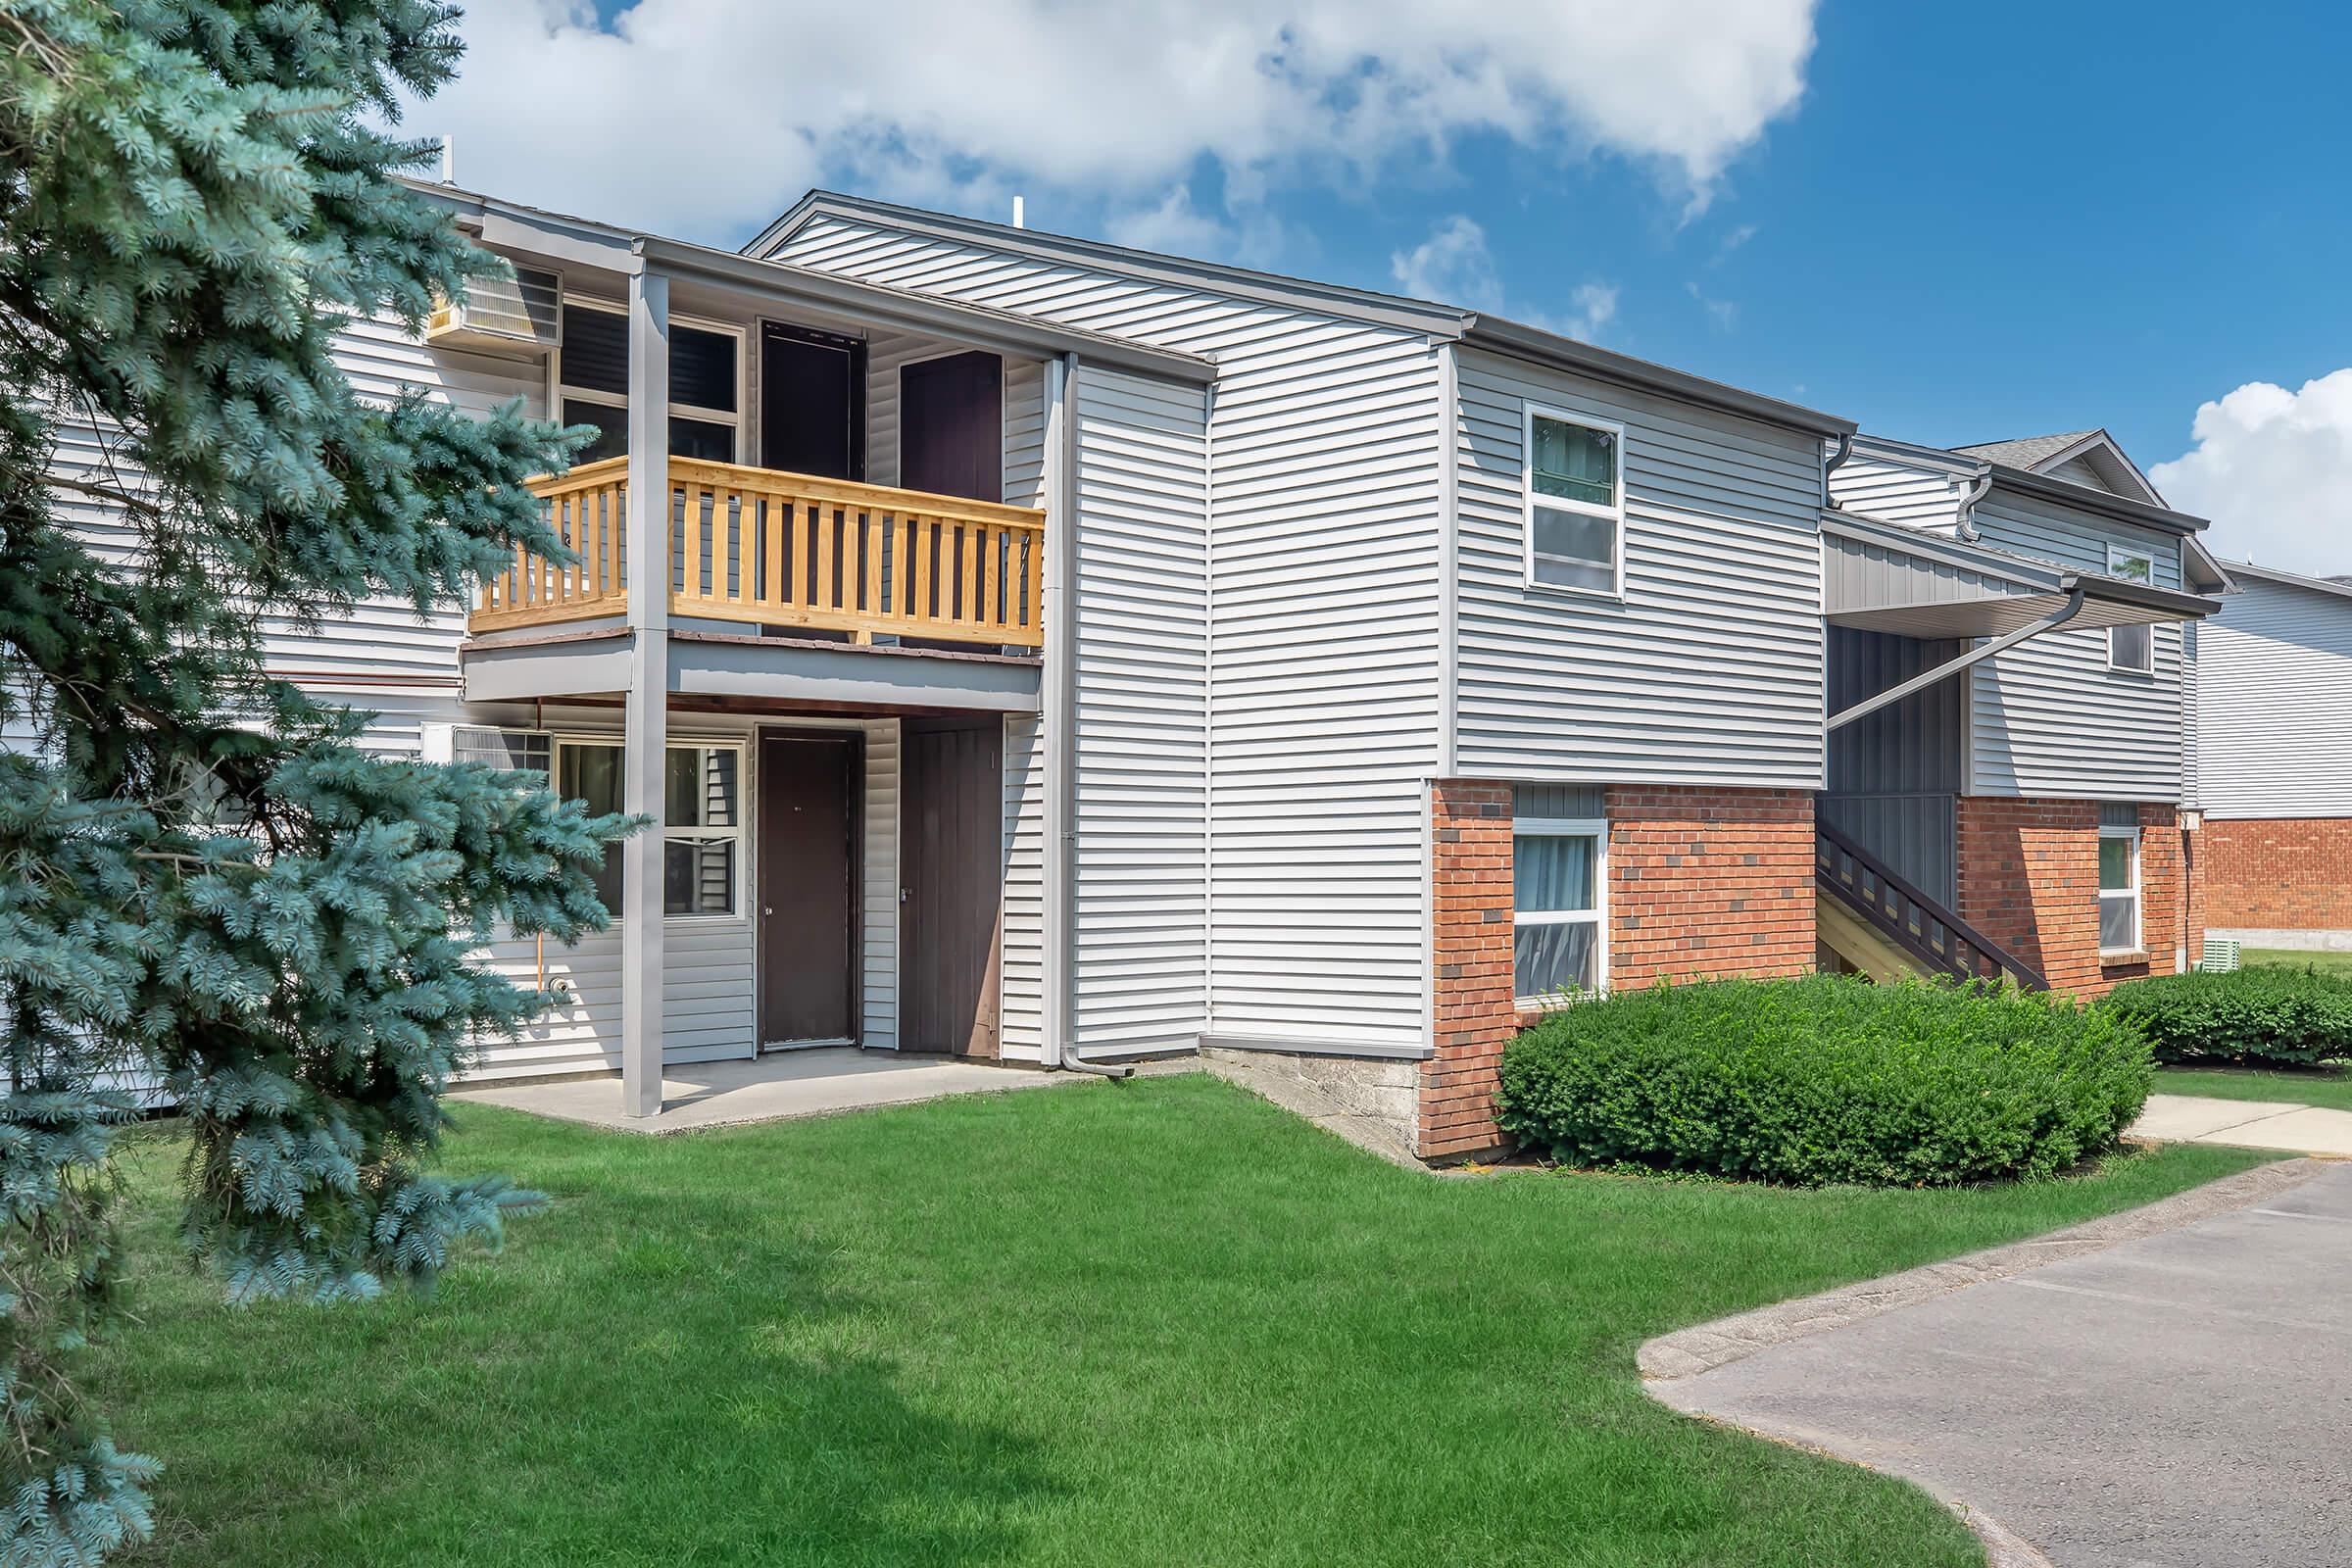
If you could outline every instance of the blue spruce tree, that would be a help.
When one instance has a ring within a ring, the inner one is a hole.
[[[118,1086],[162,1077],[188,1117],[184,1240],[232,1298],[366,1298],[392,1283],[427,1287],[461,1240],[498,1241],[502,1213],[525,1200],[497,1181],[451,1182],[430,1174],[446,1082],[476,1033],[514,1027],[542,1004],[468,958],[496,922],[567,940],[605,922],[588,871],[627,822],[588,816],[514,774],[371,758],[354,746],[358,722],[266,674],[262,612],[336,616],[367,596],[447,605],[524,546],[564,557],[521,480],[565,460],[565,437],[512,411],[480,422],[416,400],[378,405],[357,398],[328,354],[337,322],[361,315],[418,323],[433,300],[496,265],[398,183],[429,150],[381,132],[400,90],[430,94],[456,67],[455,9],[435,0],[0,0],[0,1027],[8,1076],[0,1105],[1,1563],[91,1564],[147,1532],[151,1460],[119,1450],[74,1385],[75,1351],[106,1320],[120,1279],[108,1142],[129,1111]],[[62,462],[65,433],[102,462]]]

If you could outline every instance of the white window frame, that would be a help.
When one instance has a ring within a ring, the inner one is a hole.
[[[1620,423],[1531,402],[1524,406],[1522,427],[1523,582],[1530,590],[1623,602],[1625,586],[1626,485],[1625,481],[1626,428]],[[1546,419],[1612,436],[1614,505],[1603,507],[1566,497],[1539,496],[1536,488],[1534,425],[1538,419]],[[1570,512],[1609,520],[1612,524],[1611,571],[1613,586],[1606,590],[1541,581],[1536,575],[1535,515],[1540,504],[1545,510]]]
[[[2137,579],[2153,585],[2155,581],[2155,557],[2152,551],[2110,544],[2108,548],[2108,569],[2110,575],[2120,576],[2126,563],[2139,562],[2146,564],[2146,577]],[[2120,662],[2117,656],[2116,634],[2122,627],[2107,628],[2108,668],[2112,671],[2140,675],[2152,675],[2155,668],[2154,626],[2146,625],[2147,634],[2148,662],[2144,665]]]
[[[1588,838],[1594,840],[1593,886],[1593,909],[1587,911],[1519,911],[1515,902],[1512,913],[1514,983],[1516,970],[1516,940],[1519,927],[1589,923],[1595,926],[1593,995],[1606,995],[1610,987],[1609,949],[1609,832],[1605,818],[1513,817],[1512,837]],[[1514,997],[1514,1007],[1524,1009],[1556,1005],[1560,999],[1558,993],[1534,997]]]
[[[2103,911],[2108,900],[2129,897],[2132,911],[2131,941],[2127,947],[2109,948],[2101,938],[2100,953],[2105,957],[2144,952],[2144,906],[2141,830],[2136,826],[2127,827],[2102,824],[2098,830],[2103,858],[2103,844],[2110,839],[2128,841],[2130,848],[2130,883],[2128,889],[2107,890],[2102,881],[2097,890],[2102,934],[2104,929]]]
[[[666,781],[666,753],[683,750],[702,751],[723,749],[737,752],[737,823],[732,829],[696,827],[672,828],[665,820],[657,825],[664,843],[731,839],[735,845],[730,902],[733,907],[727,912],[663,913],[664,922],[709,923],[740,922],[748,918],[747,888],[751,780],[747,771],[748,747],[741,739],[687,737],[669,741],[665,747],[664,777]],[[563,750],[567,747],[604,747],[624,751],[624,743],[616,736],[587,732],[548,731],[552,742],[549,786],[556,789],[561,778]],[[611,923],[618,927],[623,916],[614,910]]]
[[[749,373],[746,359],[747,331],[741,324],[672,314],[670,323],[733,337],[736,345],[736,409],[733,413],[674,402],[668,405],[669,415],[731,427],[734,464],[745,466]],[[550,418],[563,423],[563,406],[569,400],[627,410],[627,395],[564,384],[562,373],[562,311],[571,306],[626,318],[626,305],[566,291],[559,297],[556,342],[549,355]]]

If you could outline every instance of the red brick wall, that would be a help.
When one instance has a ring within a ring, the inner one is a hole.
[[[1501,1050],[1516,1030],[1512,1003],[1512,790],[1508,784],[1451,780],[1433,783],[1431,798],[1434,1004],[1433,1057],[1424,1065],[1414,1149],[1425,1158],[1459,1156],[1493,1150],[1502,1141],[1493,1119],[1493,1101]]]
[[[2211,925],[2228,929],[2331,930],[2352,929],[2352,818],[2207,819],[2201,832],[2205,918]]]
[[[1813,800],[1808,792],[1613,785],[1608,788],[1610,984],[1621,987],[1697,976],[1795,973],[1810,967],[1814,956]],[[1424,1068],[1416,1148],[1428,1159],[1490,1152],[1502,1142],[1493,1120],[1493,1098],[1502,1047],[1534,1016],[1513,1011],[1511,790],[1507,784],[1452,780],[1432,785],[1433,960],[1436,980],[1435,1054]]]
[[[1795,973],[1811,968],[1815,956],[1814,890],[1814,800],[1809,792],[1612,785],[1605,794],[1609,830],[1611,985],[1621,988],[1648,985],[1656,979]]]
[[[2143,958],[2103,961],[2098,946],[2098,802],[1963,796],[1958,803],[1958,884],[1960,916],[2016,956],[2041,970],[2054,990],[2087,996],[2100,995],[2125,979],[2173,970],[2184,923],[2195,925],[2183,842],[2175,807],[2143,804],[2140,808]]]

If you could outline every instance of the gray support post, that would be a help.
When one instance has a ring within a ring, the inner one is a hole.
[[[653,818],[652,825],[627,839],[622,850],[622,1063],[624,1113],[633,1116],[657,1116],[662,1107],[663,847],[662,830],[666,736],[671,488],[667,476],[668,278],[642,269],[630,278],[628,322],[629,371],[627,502],[626,514],[628,619],[633,631],[630,684],[624,702],[624,809]]]

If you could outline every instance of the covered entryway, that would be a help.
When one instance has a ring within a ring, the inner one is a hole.
[[[760,1041],[767,1048],[851,1043],[858,1038],[858,785],[862,771],[861,737],[856,732],[763,732],[760,739],[758,831],[760,907],[759,936]]]
[[[902,1048],[993,1058],[999,1054],[999,983],[1002,950],[1004,778],[1003,722],[994,718],[908,720],[904,731],[902,918]]]

